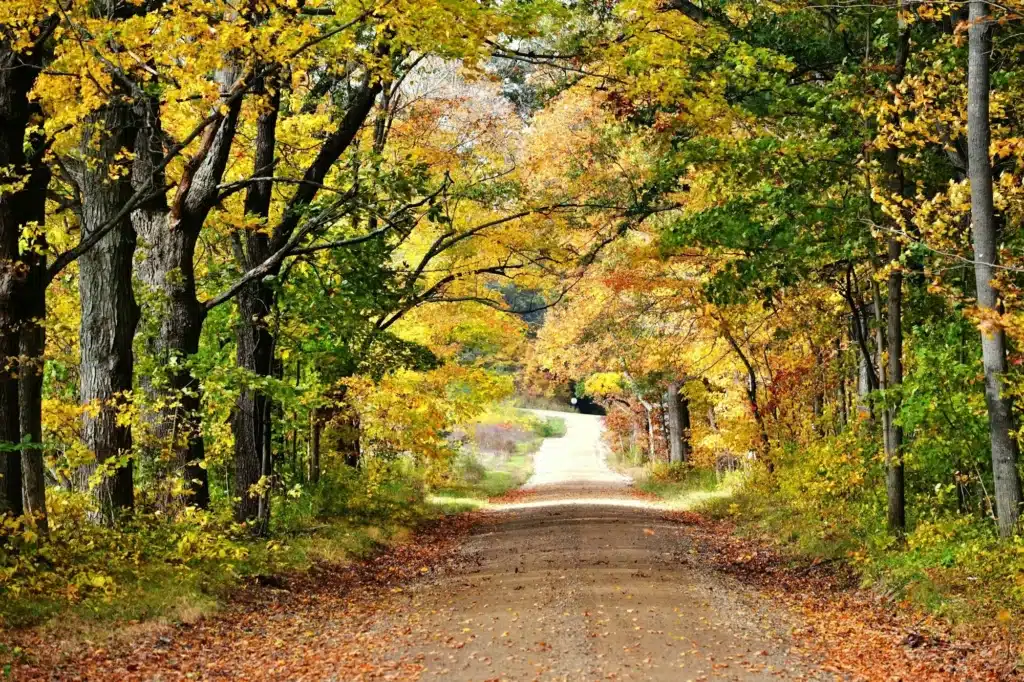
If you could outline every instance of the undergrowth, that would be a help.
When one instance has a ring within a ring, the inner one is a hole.
[[[719,476],[713,471],[655,465],[637,487],[683,509],[694,509],[714,518],[729,518],[739,535],[768,541],[783,553],[804,560],[842,562],[855,569],[864,586],[959,626],[1007,629],[1018,634],[1024,626],[1024,537],[1000,541],[991,518],[957,511],[955,503],[941,498],[950,491],[941,488],[931,491],[932,499],[911,499],[908,507],[913,510],[905,537],[899,537],[886,529],[881,465],[873,454],[858,451],[853,440],[844,444],[826,443],[798,453],[779,453],[774,474],[761,467]]]
[[[138,511],[115,529],[96,524],[88,518],[89,501],[83,494],[54,492],[50,501],[50,536],[44,540],[28,529],[8,522],[0,548],[0,628],[17,628],[38,625],[59,617],[60,624],[118,621],[190,622],[217,609],[232,590],[248,579],[306,569],[316,562],[340,562],[369,556],[440,511],[427,503],[423,481],[415,468],[403,461],[366,460],[360,468],[333,472],[308,490],[274,496],[275,519],[267,538],[255,538],[247,527],[234,523],[225,505],[207,513],[192,509],[172,519],[159,512]]]

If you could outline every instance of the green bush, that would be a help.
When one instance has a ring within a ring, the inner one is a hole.
[[[567,431],[567,426],[565,420],[559,417],[547,417],[536,422],[533,427],[534,433],[542,438],[564,437]]]
[[[672,463],[662,462],[655,462],[650,466],[649,476],[653,481],[667,483],[676,483],[685,481],[692,476],[694,469],[690,464],[683,462]]]

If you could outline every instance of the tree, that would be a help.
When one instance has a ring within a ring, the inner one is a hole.
[[[682,384],[677,381],[671,381],[668,386],[665,396],[670,443],[670,461],[674,463],[683,463],[689,460],[691,452],[690,434],[691,424],[689,399],[682,392]]]
[[[1005,334],[998,321],[999,303],[997,291],[993,285],[996,275],[998,235],[993,200],[993,179],[989,153],[991,141],[989,111],[991,35],[992,23],[987,5],[979,0],[971,0],[970,8],[968,84],[967,102],[968,128],[967,132],[971,197],[971,222],[974,250],[974,267],[978,306],[982,317],[982,348],[985,382],[985,392],[989,418],[994,490],[1000,535],[1007,537],[1014,533],[1020,513],[1022,499],[1021,484],[1017,467],[1018,445],[1012,434],[1014,427],[1012,404],[1001,386],[1007,371]]]
[[[40,112],[28,97],[40,69],[50,54],[48,43],[57,22],[43,9],[19,15],[17,7],[11,16],[0,15],[0,109],[0,168],[6,176],[0,182],[0,363],[0,442],[6,446],[0,457],[0,511],[20,515],[24,508],[45,518],[46,511],[41,468],[41,451],[30,446],[20,453],[14,446],[26,437],[29,444],[39,444],[39,414],[31,409],[22,411],[19,405],[19,388],[30,396],[39,390],[41,377],[37,368],[21,364],[20,357],[37,358],[42,344],[41,329],[36,321],[44,315],[40,305],[40,270],[44,265],[39,238],[44,220],[45,191],[49,183],[49,169],[41,162],[48,141],[38,131],[30,132],[30,125]],[[23,475],[26,481],[24,505],[22,490]],[[22,251],[22,240],[27,242],[27,251]]]

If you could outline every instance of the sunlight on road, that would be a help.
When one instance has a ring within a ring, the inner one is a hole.
[[[583,498],[553,499],[509,503],[487,504],[484,508],[488,510],[499,511],[510,511],[528,509],[555,507],[588,506],[619,507],[652,510],[661,510],[670,511],[672,507],[663,503],[645,500],[637,498],[632,499],[605,497],[585,497]]]
[[[601,440],[603,425],[599,416],[537,410],[530,411],[539,416],[561,418],[566,422],[567,431],[563,437],[546,439],[534,457],[534,473],[524,486],[524,490],[537,490],[546,486],[592,484],[627,487],[632,484],[632,479],[609,468],[607,462],[607,449]]]

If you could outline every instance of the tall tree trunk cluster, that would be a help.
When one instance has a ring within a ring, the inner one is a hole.
[[[276,129],[281,86],[272,75],[280,65],[260,64],[245,74],[228,57],[216,75],[223,99],[199,129],[198,149],[188,157],[170,192],[165,170],[182,149],[162,130],[160,103],[132,84],[130,72],[116,73],[108,101],[82,121],[78,149],[64,164],[77,195],[82,242],[47,269],[43,225],[50,169],[43,161],[46,140],[28,133],[32,117],[40,115],[28,96],[47,54],[46,43],[60,19],[53,16],[39,26],[39,44],[21,52],[0,41],[0,169],[14,169],[19,177],[0,188],[0,437],[0,511],[19,515],[27,509],[45,525],[45,480],[41,416],[46,285],[65,267],[77,259],[81,308],[80,400],[83,406],[83,442],[96,459],[76,472],[75,484],[94,492],[99,520],[112,524],[135,505],[134,470],[141,463],[164,481],[164,490],[184,490],[178,499],[165,498],[165,505],[208,507],[210,495],[200,415],[203,395],[191,368],[208,310],[238,297],[237,364],[257,378],[273,375],[274,337],[268,321],[276,295],[265,279],[279,274],[285,258],[306,239],[329,224],[330,212],[315,220],[304,216],[330,171],[349,148],[372,112],[383,85],[368,75],[354,89],[335,130],[322,138],[322,143],[278,224],[267,231],[235,235],[240,277],[227,291],[204,302],[198,297],[195,272],[196,246],[210,213],[226,196],[223,183],[245,98],[270,102],[258,119],[253,178],[273,177],[277,151]],[[263,391],[246,387],[232,413],[236,460],[232,479],[238,519],[266,530],[269,496],[250,496],[252,487],[271,473],[270,399]],[[126,419],[136,372],[133,342],[140,331],[159,375],[139,378],[147,409],[143,431],[134,434]],[[245,213],[265,221],[270,218],[272,179],[245,183]],[[103,0],[90,10],[113,22],[147,11],[147,6]],[[310,477],[319,478],[319,424],[313,426]],[[145,289],[144,310],[135,299],[135,280]],[[333,96],[329,88],[317,96]]]

